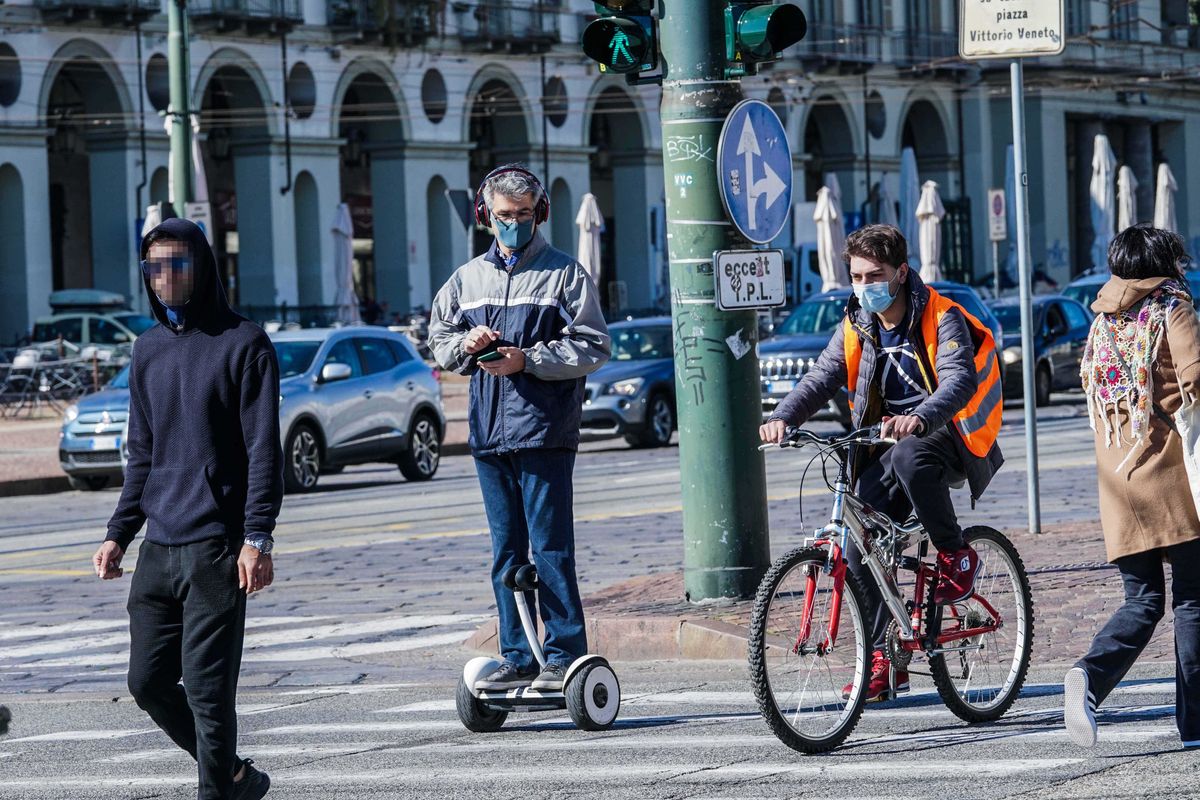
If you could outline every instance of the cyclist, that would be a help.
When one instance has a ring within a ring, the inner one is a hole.
[[[781,443],[787,427],[800,425],[825,406],[843,386],[848,389],[855,428],[882,422],[882,437],[897,439],[895,446],[875,448],[853,464],[858,494],[867,504],[899,521],[914,512],[936,547],[941,577],[933,596],[938,604],[955,604],[971,596],[979,559],[975,551],[964,540],[950,496],[951,485],[969,482],[973,505],[1004,461],[996,442],[1002,415],[1002,396],[995,344],[989,329],[959,306],[927,286],[908,265],[907,244],[899,229],[889,225],[869,225],[848,236],[842,259],[849,265],[853,290],[844,319],[819,359],[759,431],[763,442]],[[867,701],[886,699],[892,670],[885,646],[889,614],[857,551],[845,554],[865,594],[874,652]],[[908,691],[908,672],[896,670],[893,692]]]

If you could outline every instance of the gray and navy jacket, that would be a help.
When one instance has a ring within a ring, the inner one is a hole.
[[[982,459],[969,451],[951,421],[970,401],[978,387],[970,327],[961,313],[954,309],[943,316],[938,331],[937,364],[924,364],[926,374],[937,375],[937,384],[926,399],[911,412],[924,422],[926,434],[948,426],[952,433],[970,485],[973,500],[980,497],[1004,461],[998,444]],[[779,405],[772,417],[791,425],[801,425],[825,405],[848,383],[843,325],[838,324],[826,349],[797,386]],[[875,315],[864,310],[855,296],[851,294],[846,313],[861,342],[862,352],[851,417],[852,425],[857,428],[878,423],[881,418],[881,362],[879,358],[878,320]],[[918,359],[928,360],[921,333],[921,318],[929,299],[929,292],[918,275],[910,268],[906,285],[911,310],[909,335]]]
[[[534,448],[578,448],[586,377],[607,362],[611,353],[610,339],[592,279],[575,259],[549,245],[537,232],[511,268],[507,267],[494,242],[489,252],[459,268],[437,294],[431,314],[429,342],[436,359],[445,369],[470,376],[469,443],[474,455],[488,455]],[[501,333],[498,345],[521,347],[526,357],[525,371],[504,377],[494,377],[479,369],[474,356],[464,353],[465,335],[481,324]]]

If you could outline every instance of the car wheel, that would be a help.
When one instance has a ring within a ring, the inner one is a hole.
[[[440,463],[440,440],[438,427],[434,419],[427,413],[420,413],[414,420],[409,437],[409,447],[401,453],[398,463],[399,469],[408,481],[426,481],[433,478]]]
[[[1045,365],[1041,365],[1038,369],[1035,378],[1035,403],[1037,407],[1044,407],[1050,405],[1051,400],[1052,378],[1049,367]]]
[[[635,447],[665,447],[670,445],[672,435],[675,429],[675,410],[669,396],[660,392],[651,396],[647,404],[647,417],[644,429],[638,433],[627,437],[627,441]]]
[[[316,435],[312,428],[304,423],[294,427],[287,439],[284,453],[285,457],[284,480],[286,492],[299,493],[312,491],[316,487],[320,473],[320,446]]]
[[[106,476],[68,476],[68,480],[71,488],[77,491],[98,491],[104,489],[109,483],[109,478]]]

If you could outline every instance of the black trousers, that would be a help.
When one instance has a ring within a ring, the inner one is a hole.
[[[228,800],[233,797],[237,732],[235,700],[242,653],[247,595],[238,588],[237,567],[238,546],[223,539],[213,539],[173,548],[143,541],[133,576],[129,599],[131,646],[128,686],[135,701],[178,746],[192,755],[198,763],[198,800]]]
[[[873,508],[901,522],[914,512],[928,533],[934,546],[941,552],[953,552],[963,546],[962,532],[950,497],[950,483],[964,478],[965,469],[955,435],[947,426],[922,437],[909,437],[890,447],[864,469],[858,478],[857,491],[860,497]],[[846,555],[850,568],[866,595],[866,619],[875,649],[882,649],[890,616],[875,583],[855,547]]]
[[[1171,563],[1176,665],[1176,720],[1181,739],[1187,742],[1200,741],[1200,569],[1200,538],[1160,550],[1153,550],[1120,558],[1115,561],[1123,580],[1125,596],[1124,602],[1093,640],[1088,653],[1075,665],[1085,669],[1098,706],[1102,703],[1123,678],[1150,641],[1158,623],[1165,616],[1166,590],[1163,563],[1164,554]]]

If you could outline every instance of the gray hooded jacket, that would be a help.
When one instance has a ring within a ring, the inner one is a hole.
[[[926,399],[911,412],[924,422],[926,431],[935,431],[951,423],[955,415],[969,404],[978,387],[974,359],[975,350],[969,325],[959,311],[953,310],[943,316],[939,326],[936,365],[923,363],[927,374],[936,376],[937,384]],[[824,351],[796,388],[780,404],[771,418],[781,420],[790,425],[801,425],[825,405],[848,383],[843,326],[839,324]],[[882,416],[882,405],[877,318],[863,308],[852,294],[847,305],[847,314],[861,341],[862,353],[857,382],[853,395],[852,425],[856,428],[878,423]],[[994,445],[986,457],[980,458],[970,452],[955,428],[951,425],[974,500],[980,497],[1004,461],[998,445]],[[924,362],[926,358],[920,323],[930,292],[916,273],[910,269],[907,280],[908,300],[912,307],[910,337],[918,357]]]

